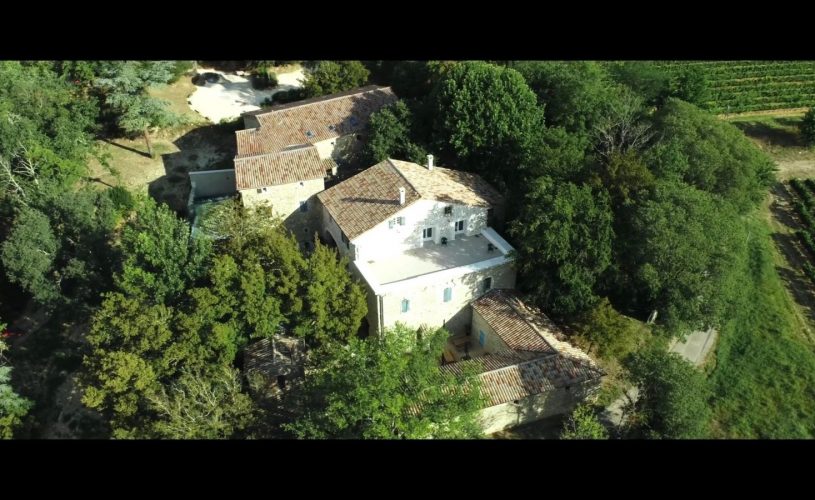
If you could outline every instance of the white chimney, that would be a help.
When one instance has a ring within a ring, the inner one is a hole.
[[[432,154],[428,154],[427,157],[427,167],[429,171],[432,171],[433,169],[433,163],[434,157]]]
[[[399,190],[399,204],[404,206],[405,202],[406,191],[404,187],[400,187]]]

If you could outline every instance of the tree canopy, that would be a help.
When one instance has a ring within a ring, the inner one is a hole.
[[[304,89],[306,97],[313,97],[337,93],[365,85],[370,74],[369,70],[359,61],[317,61],[311,68],[307,68]]]
[[[395,439],[459,438],[478,437],[481,433],[476,414],[481,407],[480,390],[477,377],[470,375],[459,377],[440,371],[438,361],[442,347],[449,334],[442,329],[432,332],[424,332],[417,340],[417,331],[402,326],[398,326],[385,332],[382,338],[352,339],[346,344],[335,342],[326,344],[318,357],[323,361],[305,381],[307,400],[305,412],[287,428],[300,438]]]
[[[594,191],[588,186],[580,186],[570,183],[556,183],[547,178],[540,178],[531,186],[518,219],[512,224],[510,232],[515,239],[523,285],[534,299],[548,310],[558,315],[569,315],[590,308],[598,300],[593,290],[598,277],[611,264],[611,246],[614,235],[611,227],[612,215],[607,195],[602,190]]]
[[[640,390],[636,407],[643,417],[643,431],[650,437],[673,439],[702,439],[708,437],[711,411],[707,403],[710,390],[702,373],[678,355],[658,348],[651,348],[634,354],[626,363],[632,379]]]

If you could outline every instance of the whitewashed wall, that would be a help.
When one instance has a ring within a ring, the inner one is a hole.
[[[362,260],[371,260],[389,255],[398,254],[423,245],[422,230],[428,227],[433,227],[433,242],[440,243],[442,237],[446,237],[451,241],[454,237],[454,222],[461,220],[465,221],[464,235],[468,236],[480,233],[487,226],[487,208],[446,203],[429,200],[419,200],[394,214],[391,218],[404,217],[405,225],[401,226],[395,222],[391,228],[388,220],[379,223],[373,228],[354,239],[352,243],[358,248],[358,258]],[[445,215],[443,209],[448,206],[453,206],[453,215]],[[398,192],[394,192],[394,199],[398,200]]]

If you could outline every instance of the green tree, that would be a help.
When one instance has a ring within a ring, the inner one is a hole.
[[[370,74],[369,70],[359,61],[318,61],[311,69],[307,68],[304,86],[306,97],[313,97],[337,93],[365,85]]]
[[[639,155],[633,152],[611,154],[606,162],[599,162],[596,169],[589,178],[589,183],[596,187],[604,187],[609,193],[615,213],[619,214],[622,207],[630,207],[646,197],[654,187],[655,179],[653,175]]]
[[[682,66],[682,68],[671,77],[669,84],[669,95],[698,106],[703,106],[708,96],[708,85],[707,76],[704,70],[698,66]]]
[[[0,439],[12,439],[14,431],[21,424],[23,419],[33,406],[32,402],[22,397],[15,393],[11,385],[11,374],[12,368],[8,366],[4,354],[5,350],[8,348],[3,339],[0,339]],[[0,323],[0,331],[4,330],[7,325]]]
[[[670,98],[656,116],[656,129],[663,138],[661,143],[646,155],[646,161],[657,177],[681,180],[702,190],[721,195],[743,212],[754,207],[765,197],[767,188],[774,182],[774,165],[767,155],[760,150],[737,128],[688,103]]]
[[[440,371],[438,359],[448,334],[444,329],[423,333],[417,341],[417,331],[399,325],[379,338],[365,340],[351,339],[348,344],[334,342],[326,344],[318,357],[322,362],[305,381],[306,405],[303,415],[285,427],[300,438],[403,439],[450,438],[474,438],[482,434],[476,417],[481,406],[480,388],[477,377],[470,374],[459,377]]]
[[[235,369],[225,366],[215,367],[210,373],[182,369],[180,378],[167,389],[162,388],[158,394],[149,396],[150,402],[160,418],[154,425],[155,435],[162,438],[177,439],[226,439],[240,437],[242,432],[254,421],[256,409],[250,397],[241,392],[240,373]]]
[[[555,183],[549,178],[540,178],[531,185],[519,218],[510,226],[510,234],[515,238],[519,272],[523,278],[523,284],[535,301],[545,309],[559,315],[569,315],[590,308],[597,300],[594,290],[598,277],[611,264],[611,247],[614,236],[611,225],[612,215],[607,194],[603,190],[593,191],[589,186],[580,186],[570,183]]]
[[[810,108],[804,116],[799,126],[800,128],[800,133],[803,140],[807,145],[815,145],[815,108]]]
[[[315,248],[309,259],[304,279],[305,285],[305,307],[298,326],[301,334],[319,343],[335,340],[345,341],[354,337],[358,332],[362,318],[367,314],[367,306],[365,292],[359,282],[352,278],[348,271],[348,261],[346,257],[340,258],[336,250],[322,244],[315,238]]]
[[[100,77],[93,83],[104,97],[104,103],[117,117],[117,124],[126,132],[143,134],[149,154],[153,158],[154,153],[150,139],[150,128],[171,126],[180,123],[181,117],[169,109],[169,103],[147,95],[147,88],[154,85],[163,85],[173,80],[177,63],[170,61],[115,61],[103,66],[99,70]]]
[[[707,382],[702,373],[678,355],[658,348],[652,348],[635,354],[625,363],[632,380],[638,387],[639,393],[636,409],[641,414],[645,435],[654,438],[681,439],[700,439],[708,437],[711,411],[707,403],[710,393]]]
[[[38,210],[26,207],[20,212],[8,237],[2,244],[2,262],[10,281],[19,285],[41,303],[49,303],[57,299],[60,294],[58,286],[49,276],[53,271],[54,263],[59,246],[59,242],[51,229],[48,217]]]
[[[121,232],[120,250],[123,261],[122,272],[114,277],[119,289],[128,294],[158,303],[169,302],[203,274],[206,270],[211,249],[210,240],[198,238],[190,238],[190,228],[187,222],[180,219],[164,204],[160,205],[150,198],[145,197],[140,200],[135,217],[127,221]]]
[[[446,71],[432,93],[430,104],[434,118],[432,123],[433,145],[440,153],[442,162],[480,174],[500,188],[516,185],[518,168],[522,162],[525,151],[534,134],[543,124],[543,116],[537,105],[537,99],[521,75],[515,70],[479,62],[456,63]]]
[[[608,433],[606,429],[599,420],[591,406],[585,404],[581,404],[576,407],[568,418],[560,435],[560,439],[571,440],[587,440],[585,439],[599,440],[608,439]]]
[[[603,298],[597,305],[577,319],[575,326],[579,333],[579,338],[585,342],[589,350],[597,353],[600,358],[608,360],[619,360],[642,347],[650,337],[649,329],[643,324],[616,311],[607,298]]]
[[[612,85],[601,66],[595,62],[583,61],[525,61],[512,63],[511,67],[521,73],[530,87],[537,95],[539,104],[543,106],[547,125],[554,127],[563,127],[570,133],[587,134],[603,113],[613,93]]]
[[[748,238],[737,215],[729,204],[706,193],[683,184],[663,182],[657,185],[654,199],[647,201],[637,208],[632,220],[633,233],[638,235],[638,240],[626,242],[623,253],[634,274],[634,289],[640,292],[640,306],[648,310],[658,310],[658,322],[679,333],[686,328],[703,328],[718,322],[726,305],[726,293],[721,288],[728,279],[735,259],[741,254]]]
[[[369,138],[364,147],[364,154],[369,164],[374,164],[389,158],[395,158],[422,164],[426,156],[426,152],[411,139],[412,135],[413,120],[412,113],[404,101],[400,100],[394,104],[386,107],[372,114],[369,124]]]

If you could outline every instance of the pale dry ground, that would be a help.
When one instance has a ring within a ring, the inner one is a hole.
[[[304,77],[302,67],[286,73],[277,74],[278,85],[270,89],[262,90],[254,89],[248,76],[229,73],[207,68],[198,68],[198,73],[216,73],[222,76],[218,83],[206,83],[198,87],[190,97],[188,102],[191,108],[205,118],[214,123],[219,123],[222,119],[231,120],[239,117],[242,113],[259,110],[263,101],[279,91],[302,87],[302,81]]]

